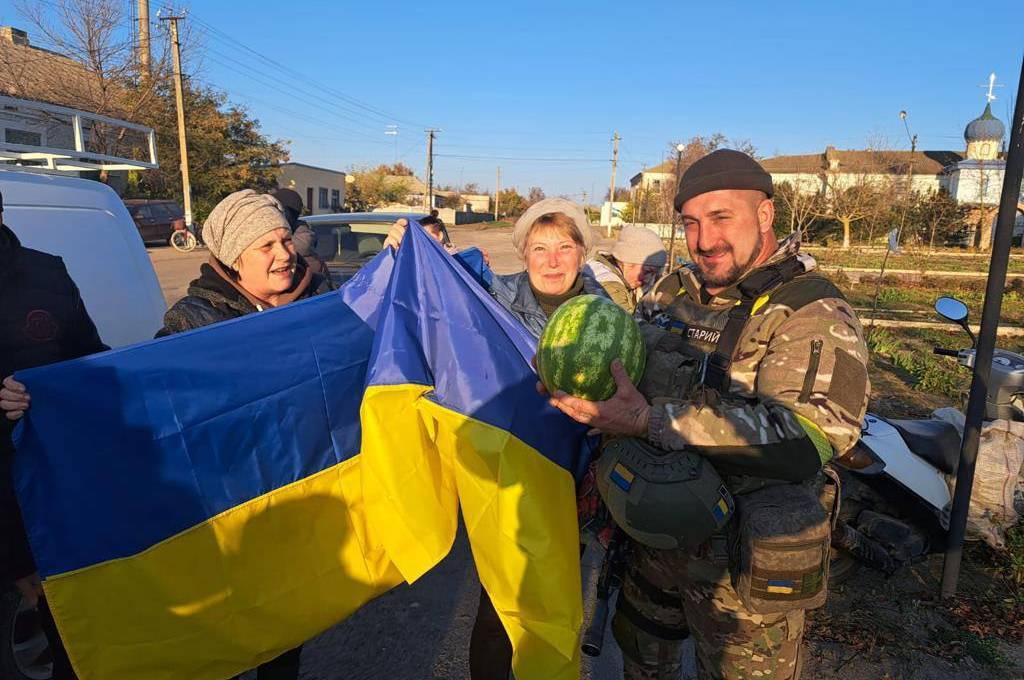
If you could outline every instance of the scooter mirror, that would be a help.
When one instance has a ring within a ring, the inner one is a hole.
[[[938,314],[948,320],[958,324],[962,324],[967,320],[969,312],[966,304],[961,301],[951,297],[944,296],[937,299],[935,303],[935,309]]]

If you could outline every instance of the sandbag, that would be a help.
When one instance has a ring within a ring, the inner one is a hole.
[[[1017,523],[1019,516],[1014,506],[1014,499],[1024,457],[1024,423],[1001,419],[984,423],[981,433],[975,476],[965,535],[967,540],[982,540],[995,549],[1005,548],[1005,532]],[[953,408],[944,408],[933,411],[933,417],[952,423],[958,428],[962,436],[966,420],[962,412]],[[947,475],[946,480],[952,494],[955,487],[955,475]]]

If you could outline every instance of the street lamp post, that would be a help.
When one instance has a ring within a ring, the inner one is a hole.
[[[676,216],[676,211],[673,206],[671,213],[671,231],[669,249],[669,271],[673,271],[675,264],[674,247],[676,236],[677,225]],[[678,190],[678,186],[680,177],[681,156],[686,146],[680,143],[675,146],[677,153],[675,175],[675,185],[674,190]]]

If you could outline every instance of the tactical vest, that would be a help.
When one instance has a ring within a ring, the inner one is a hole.
[[[677,341],[661,341],[650,351],[647,370],[639,388],[649,398],[689,398],[699,385],[724,395],[729,393],[731,382],[730,371],[740,341],[750,319],[764,310],[770,303],[784,305],[795,311],[817,300],[832,297],[843,298],[842,294],[828,279],[814,271],[808,272],[796,255],[759,269],[739,282],[735,288],[739,296],[733,305],[708,305],[694,299],[685,288],[683,272],[674,272],[660,281],[656,289],[657,294],[672,296],[672,302],[652,320],[654,324],[677,337]]]

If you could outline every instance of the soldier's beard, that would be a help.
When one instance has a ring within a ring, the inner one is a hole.
[[[698,270],[700,274],[700,278],[705,287],[712,288],[727,288],[738,282],[753,266],[763,247],[763,235],[758,230],[756,242],[749,258],[745,263],[734,262],[732,266],[720,273],[709,272],[698,260]],[[698,251],[698,256],[714,256],[724,251],[734,252],[731,246],[725,246],[713,250],[703,251]]]

